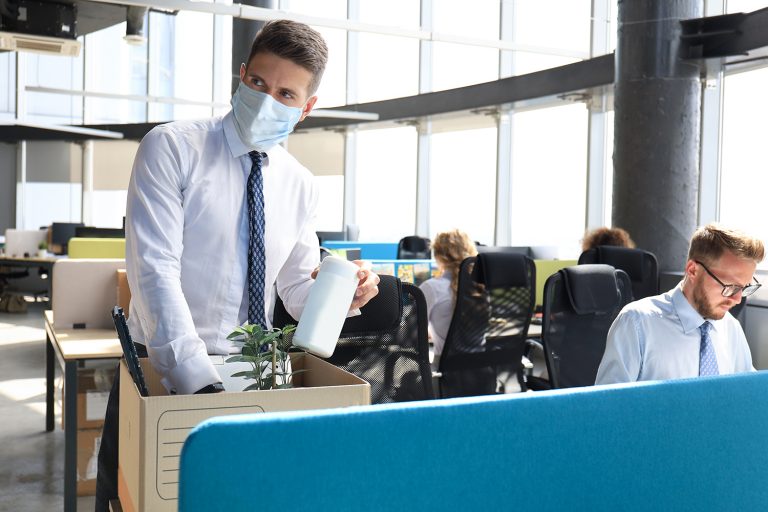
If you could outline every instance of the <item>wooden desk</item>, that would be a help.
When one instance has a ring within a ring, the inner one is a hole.
[[[46,338],[46,431],[53,431],[55,415],[54,406],[54,358],[58,360],[64,374],[64,401],[62,413],[65,419],[64,496],[64,512],[75,512],[77,508],[76,480],[77,476],[77,370],[79,365],[87,360],[116,359],[122,355],[122,350],[115,331],[107,329],[54,329],[53,311],[44,311]]]
[[[38,268],[41,268],[47,271],[48,278],[44,280],[46,283],[46,291],[52,305],[52,277],[54,264],[59,258],[53,256],[40,258],[41,257],[31,257],[27,258],[21,257],[12,257],[0,256],[0,267]]]

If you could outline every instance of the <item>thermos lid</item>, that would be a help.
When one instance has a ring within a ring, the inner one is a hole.
[[[331,255],[324,258],[321,264],[321,269],[323,273],[329,273],[338,275],[345,278],[356,277],[358,271],[360,267],[356,264],[338,256]]]

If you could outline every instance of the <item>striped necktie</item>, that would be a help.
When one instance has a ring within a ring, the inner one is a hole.
[[[706,320],[699,328],[701,333],[700,353],[699,376],[719,375],[717,359],[710,335],[712,324]]]
[[[266,329],[264,299],[265,277],[265,225],[262,162],[263,154],[252,150],[249,154],[252,161],[252,166],[247,183],[247,195],[249,230],[248,259],[248,321],[252,324],[259,324]]]

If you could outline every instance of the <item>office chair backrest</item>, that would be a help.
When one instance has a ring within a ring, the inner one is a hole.
[[[593,385],[604,352],[608,330],[620,310],[631,301],[631,281],[624,271],[602,264],[585,264],[565,268],[550,276],[546,283],[544,293],[542,339],[551,388],[562,388]]]
[[[535,296],[535,266],[533,260],[524,255],[510,252],[492,252],[465,259],[460,266],[456,304],[439,364],[441,397],[468,396],[505,392],[512,379],[519,379],[522,357],[525,347],[525,340],[534,308]]]
[[[646,250],[611,246],[599,246],[582,253],[577,264],[606,264],[622,270],[628,274],[632,284],[633,300],[638,300],[642,298],[659,294],[659,278],[658,261],[654,254]]]
[[[327,361],[366,380],[371,386],[371,404],[430,399],[434,398],[429,355],[426,301],[420,289],[393,276],[381,275],[378,294],[361,309],[361,315],[348,318],[345,322],[334,353]],[[280,327],[290,323],[297,323],[286,311],[282,302],[278,297],[274,310],[273,325]]]
[[[406,236],[399,241],[398,246],[397,259],[431,259],[431,242],[429,238],[427,238],[416,236]]]

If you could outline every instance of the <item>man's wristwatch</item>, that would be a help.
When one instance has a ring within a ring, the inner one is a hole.
[[[222,383],[214,383],[206,386],[195,392],[194,394],[202,394],[219,393],[225,391],[224,387]]]

